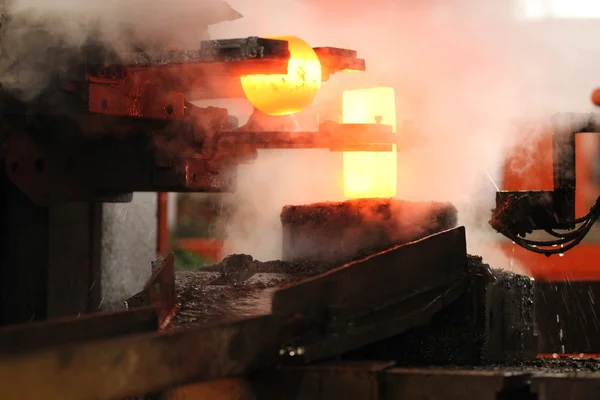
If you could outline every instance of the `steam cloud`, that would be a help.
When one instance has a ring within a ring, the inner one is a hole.
[[[592,38],[598,31],[591,22],[563,25],[550,22],[523,23],[517,19],[513,2],[488,0],[422,1],[318,1],[266,0],[250,3],[233,0],[229,3],[246,16],[241,20],[214,26],[211,32],[214,37],[295,34],[315,46],[334,46],[354,49],[367,60],[367,74],[336,74],[323,88],[314,107],[298,116],[336,117],[342,90],[378,86],[392,86],[396,89],[398,121],[412,120],[426,140],[426,145],[399,155],[399,181],[397,197],[409,200],[436,200],[453,202],[458,208],[461,221],[467,227],[469,251],[484,256],[495,267],[518,269],[487,245],[500,237],[488,225],[489,211],[494,205],[494,184],[502,186],[501,168],[505,157],[515,144],[535,143],[536,130],[522,131],[515,126],[517,121],[544,118],[552,113],[592,111],[589,94],[597,82],[592,71],[600,59],[600,52]],[[280,237],[279,212],[284,204],[340,200],[339,185],[323,185],[324,176],[339,177],[342,161],[334,155],[317,157],[270,152],[242,171],[244,182],[235,196],[246,205],[229,227],[229,252],[245,252],[264,259],[278,258],[280,254]],[[587,54],[582,63],[580,54]]]
[[[316,46],[333,46],[354,49],[367,60],[368,73],[335,75],[323,88],[315,106],[297,116],[302,129],[313,129],[319,119],[338,117],[341,90],[377,86],[393,86],[398,97],[397,120],[412,120],[427,140],[425,146],[399,155],[399,183],[397,196],[404,199],[452,201],[459,209],[462,223],[468,226],[470,251],[487,256],[485,242],[497,236],[486,225],[495,189],[486,174],[501,186],[500,168],[504,157],[514,144],[528,140],[514,126],[514,120],[535,118],[559,111],[590,111],[589,93],[596,83],[593,71],[600,57],[600,50],[593,38],[599,31],[593,20],[560,29],[553,23],[520,24],[514,17],[512,2],[487,0],[374,1],[342,0],[230,0],[230,4],[245,18],[211,27],[211,36],[217,38],[293,34]],[[59,56],[56,47],[82,48],[90,37],[118,53],[135,49],[189,48],[208,35],[203,26],[229,11],[220,2],[205,0],[181,0],[171,1],[143,0],[87,2],[78,0],[6,0],[2,6],[13,18],[3,23],[0,44],[0,83],[5,87],[20,91],[24,99],[34,98],[53,77],[69,68],[72,56]],[[272,151],[260,153],[256,163],[240,170],[240,186],[232,201],[242,204],[229,227],[228,252],[247,252],[263,260],[281,256],[279,213],[283,204],[341,200],[340,175],[341,159],[339,154],[317,151]],[[503,259],[494,266],[507,267]]]
[[[206,26],[220,21],[234,19],[239,16],[227,3],[216,0],[176,0],[167,2],[155,0],[138,0],[124,1],[114,0],[92,1],[68,0],[4,0],[0,5],[3,15],[0,42],[0,81],[4,87],[18,93],[23,100],[34,99],[57,75],[66,73],[75,62],[82,59],[84,47],[91,41],[118,55],[136,50],[153,51],[173,48],[184,49],[197,48],[199,41],[207,38]]]

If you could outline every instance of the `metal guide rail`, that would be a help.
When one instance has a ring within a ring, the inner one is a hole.
[[[3,399],[113,399],[159,392],[185,384],[243,375],[273,366],[335,357],[377,341],[390,338],[424,324],[461,295],[466,273],[466,245],[464,228],[460,227],[384,251],[345,265],[324,274],[279,290],[273,298],[273,314],[173,331],[152,331],[167,315],[172,303],[169,258],[160,262],[140,304],[154,304],[158,312],[150,329],[113,334],[117,329],[82,341],[83,329],[70,341],[68,331],[56,345],[50,341],[33,349],[25,347],[0,357],[0,389]],[[304,348],[303,357],[293,357],[289,348]],[[105,322],[115,316],[103,315],[88,320]],[[57,331],[56,323],[50,321],[46,326]],[[45,332],[39,324],[36,332]],[[134,308],[129,313],[139,312]]]

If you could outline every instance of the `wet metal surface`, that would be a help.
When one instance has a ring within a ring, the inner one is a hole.
[[[413,329],[405,334],[380,341],[344,355],[347,360],[370,359],[396,361],[398,365],[409,367],[468,367],[498,365],[513,365],[535,358],[536,351],[531,318],[532,306],[532,283],[530,278],[491,269],[480,257],[468,256],[465,288],[459,297],[434,316],[427,325]]]
[[[456,300],[464,292],[467,263],[465,232],[462,226],[404,245],[400,245],[349,264],[318,277],[304,281],[275,293],[273,301],[273,314],[294,320],[290,323],[291,337],[288,347],[303,349],[303,355],[287,353],[288,358],[304,360],[316,360],[338,355],[399,334],[427,323],[438,312]],[[305,332],[307,326],[311,327],[309,333]]]
[[[555,353],[559,354],[600,353],[600,282],[572,282],[567,280],[562,282],[551,282],[535,281],[535,293],[536,323],[538,327],[540,342],[539,352],[549,354]]]
[[[68,318],[2,328],[0,332],[0,357],[18,353],[34,351],[64,345],[119,337],[129,335],[155,331],[158,329],[158,319],[156,311],[152,308],[139,308],[131,311],[88,315],[76,318]]]
[[[250,381],[255,395],[262,399],[332,399],[341,398],[351,400],[357,399],[384,400],[426,399],[431,400],[562,400],[566,399],[589,400],[596,399],[600,386],[600,373],[554,373],[549,371],[493,369],[459,369],[405,368],[395,367],[393,362],[362,361],[353,363],[328,363],[312,366],[290,367],[255,375]],[[223,400],[234,397],[219,397]],[[253,397],[242,397],[247,400]]]
[[[561,399],[560,394],[575,393],[575,399],[586,399],[599,388],[600,360],[528,359],[532,344],[525,340],[531,332],[527,322],[532,303],[532,281],[528,278],[491,269],[476,257],[467,257],[464,228],[455,228],[412,243],[398,246],[337,267],[316,263],[305,265],[281,262],[260,263],[248,256],[236,255],[215,266],[176,274],[177,300],[182,306],[171,327],[167,332],[95,342],[66,345],[27,355],[17,354],[0,360],[0,373],[7,379],[0,383],[0,391],[12,398],[36,398],[44,392],[44,399],[87,398],[86,392],[101,398],[114,398],[154,392],[202,380],[203,393],[214,393],[217,399],[273,398],[314,399],[338,398],[342,393],[345,399],[404,399],[427,395],[430,400],[497,399]],[[248,378],[238,391],[213,390],[209,380],[226,378],[241,374]],[[369,353],[354,351],[374,342],[382,344],[389,359],[369,358]],[[298,363],[330,358],[344,353],[361,358],[345,357],[344,361],[303,366]],[[406,349],[418,350],[421,365],[406,355]],[[25,388],[11,385],[25,378],[33,384]],[[396,353],[389,345],[395,342],[404,350]],[[491,319],[504,328],[498,330],[490,327]],[[30,371],[34,368],[41,373],[31,378]],[[420,327],[416,334],[402,333]],[[469,355],[462,362],[456,354]],[[263,368],[280,365],[275,371]],[[512,357],[498,357],[502,352]]]
[[[194,328],[168,330],[157,334],[145,334],[100,341],[59,346],[43,351],[0,358],[0,391],[6,399],[42,398],[51,399],[83,399],[91,396],[108,399],[151,393],[186,383],[231,377],[284,362],[292,362],[293,351],[285,351],[286,344],[306,349],[312,359],[333,356],[423,323],[453,298],[454,294],[444,297],[449,291],[458,290],[466,268],[465,228],[457,228],[414,243],[399,246],[337,268],[294,286],[277,290],[273,304],[273,314],[240,319],[234,313],[267,313],[272,292],[279,283],[269,287],[263,282],[250,286],[241,281],[226,285],[211,285],[217,276],[223,278],[223,272],[206,271],[200,293],[192,290],[200,310],[194,317],[205,322]],[[299,276],[322,271],[319,267],[310,269],[293,265],[289,268]],[[268,264],[255,269],[280,273],[283,264]],[[419,280],[422,290],[414,292],[414,284],[407,282],[409,276]],[[187,281],[189,287],[196,290],[199,283],[197,275]],[[184,292],[178,292],[178,299],[182,304],[181,312],[190,312],[184,305]],[[231,265],[220,266],[229,273]],[[29,385],[15,384],[27,381]],[[327,313],[320,315],[319,308]]]
[[[395,399],[410,399],[453,400],[473,399],[490,400],[502,399],[504,395],[511,399],[520,399],[519,394],[528,391],[527,382],[528,375],[519,372],[450,370],[412,369],[392,369],[386,373],[385,380],[386,390],[386,396],[380,398]]]

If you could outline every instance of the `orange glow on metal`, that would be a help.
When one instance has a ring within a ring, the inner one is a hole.
[[[600,89],[597,89],[592,92],[592,101],[594,105],[599,106],[600,106]]]
[[[564,354],[560,353],[560,354],[555,353],[553,354],[538,354],[537,356],[538,358],[549,359],[600,359],[600,354],[588,353],[568,354]]]
[[[397,162],[396,145],[393,145],[392,152],[343,152],[343,174],[344,196],[348,198],[382,198],[395,196],[397,188]],[[342,112],[342,123],[375,123],[381,118],[381,124],[392,126],[395,133],[396,129],[395,93],[393,88],[379,87],[370,89],[346,91],[343,95]]]
[[[247,98],[254,107],[266,114],[276,116],[287,115],[300,112],[312,104],[321,86],[322,76],[322,69],[319,58],[311,46],[299,38],[292,36],[273,37],[272,39],[288,41],[290,54],[290,58],[288,62],[288,71],[286,75],[277,74],[271,75],[245,75],[241,77],[242,88]]]

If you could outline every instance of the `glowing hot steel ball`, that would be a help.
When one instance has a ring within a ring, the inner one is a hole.
[[[276,116],[287,115],[300,112],[312,104],[321,86],[322,74],[322,68],[318,57],[312,47],[302,40],[293,36],[272,37],[272,39],[288,41],[290,54],[290,58],[288,62],[288,73],[284,75],[246,75],[241,77],[241,82],[244,93],[254,107],[266,114]]]
[[[344,194],[345,198],[382,198],[395,196],[397,188],[397,162],[396,145],[393,145],[393,152],[343,152],[343,174]],[[343,93],[342,116],[343,123],[375,123],[381,118],[381,124],[392,126],[395,133],[396,129],[395,93],[393,88],[379,87],[368,89],[347,91]]]

